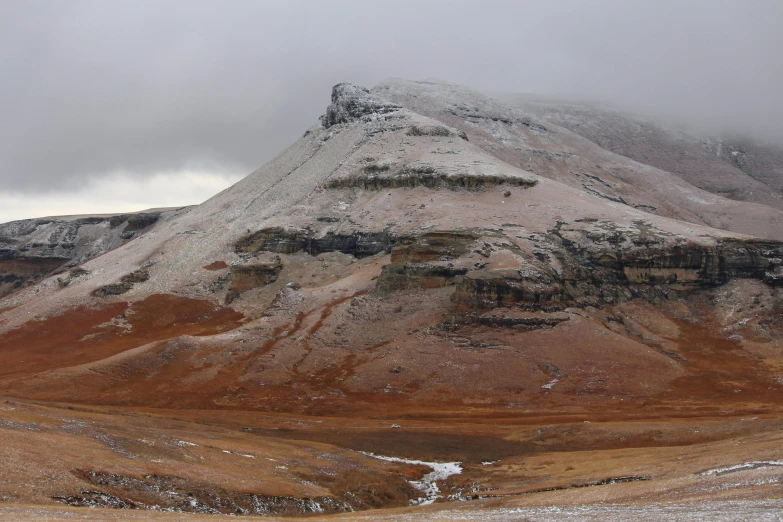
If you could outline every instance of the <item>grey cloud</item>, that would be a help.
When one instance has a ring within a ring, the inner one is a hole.
[[[342,80],[370,86],[388,76],[416,78],[436,77],[488,91],[531,92],[564,97],[604,100],[624,107],[725,130],[751,131],[777,140],[783,139],[783,106],[779,94],[783,65],[777,54],[783,47],[783,34],[778,27],[783,11],[781,1],[598,1],[564,0],[559,2],[473,1],[322,2],[198,1],[18,1],[0,2],[0,190],[40,192],[72,188],[117,169],[142,177],[164,170],[199,167],[209,170],[249,171],[273,157],[313,123],[329,102],[330,86]]]

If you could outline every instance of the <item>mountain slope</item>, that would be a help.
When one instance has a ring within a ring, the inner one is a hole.
[[[692,130],[663,125],[650,119],[606,107],[594,105],[543,100],[532,96],[508,96],[509,102],[545,121],[567,128],[608,150],[677,175],[699,188],[733,199],[760,203],[780,209],[783,205],[783,150],[778,146],[758,140],[729,135],[722,137],[711,136]]]

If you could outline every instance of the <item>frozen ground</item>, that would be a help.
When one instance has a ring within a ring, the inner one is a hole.
[[[349,520],[392,520],[403,522],[423,520],[444,521],[475,521],[479,522],[510,521],[542,522],[583,521],[623,522],[627,521],[712,522],[777,522],[783,520],[783,501],[777,500],[771,501],[750,501],[718,502],[695,504],[654,504],[630,506],[614,505],[602,505],[571,507],[538,507],[534,508],[445,510],[436,512],[424,512],[413,514],[391,513],[364,513],[352,515]],[[348,520],[341,516],[334,520]]]

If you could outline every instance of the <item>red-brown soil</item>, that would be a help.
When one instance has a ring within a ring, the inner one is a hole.
[[[3,335],[0,341],[0,356],[3,362],[0,374],[4,379],[14,379],[31,375],[38,372],[93,362],[144,344],[185,335],[209,335],[232,329],[241,323],[242,315],[230,309],[216,307],[209,302],[167,295],[153,295],[132,305],[122,302],[113,303],[97,308],[78,308],[66,310],[60,315],[29,321],[22,326]]]
[[[220,270],[228,268],[228,265],[224,262],[226,261],[218,260],[203,267],[205,270],[214,271]]]
[[[120,301],[97,309],[75,308],[8,332],[0,342],[3,395],[59,402],[47,404],[8,399],[2,411],[3,458],[15,470],[0,487],[4,502],[52,504],[54,497],[87,503],[84,491],[100,491],[126,503],[162,503],[154,489],[163,487],[204,500],[218,494],[244,507],[250,493],[270,498],[341,498],[365,484],[362,509],[405,505],[412,494],[406,483],[428,470],[378,462],[356,451],[431,461],[461,461],[465,472],[441,483],[441,491],[475,500],[480,507],[589,502],[599,498],[628,503],[640,499],[700,500],[712,487],[726,492],[725,498],[748,498],[750,486],[727,475],[698,475],[709,467],[778,459],[783,385],[777,380],[781,355],[773,351],[763,358],[740,338],[728,336],[711,311],[694,300],[663,309],[634,303],[605,311],[586,310],[555,327],[531,331],[473,326],[444,330],[438,323],[448,291],[406,294],[407,310],[399,309],[400,295],[379,297],[361,292],[312,293],[309,307],[274,310],[250,323],[238,312],[193,299],[158,294],[131,305]],[[286,469],[255,470],[256,482],[238,478],[244,458],[231,454],[259,456],[262,451],[277,461],[289,451]],[[362,459],[364,471],[324,471],[325,462],[346,463]],[[764,498],[780,488],[773,480],[755,492]],[[282,471],[295,474],[282,482],[262,477]],[[32,448],[44,446],[61,456],[53,460]],[[21,483],[37,483],[35,491],[20,493]],[[216,448],[209,460],[200,448]],[[193,456],[205,463],[192,469]]]

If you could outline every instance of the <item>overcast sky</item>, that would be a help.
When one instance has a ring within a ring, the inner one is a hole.
[[[523,92],[608,101],[640,111],[678,117],[720,128],[750,131],[783,141],[783,103],[780,95],[783,78],[783,0],[676,0],[338,1],[69,0],[65,1],[1,0],[0,11],[0,221],[47,215],[120,211],[198,203],[272,158],[302,134],[325,109],[332,85],[344,80],[370,87],[386,77],[438,78],[488,91]]]

